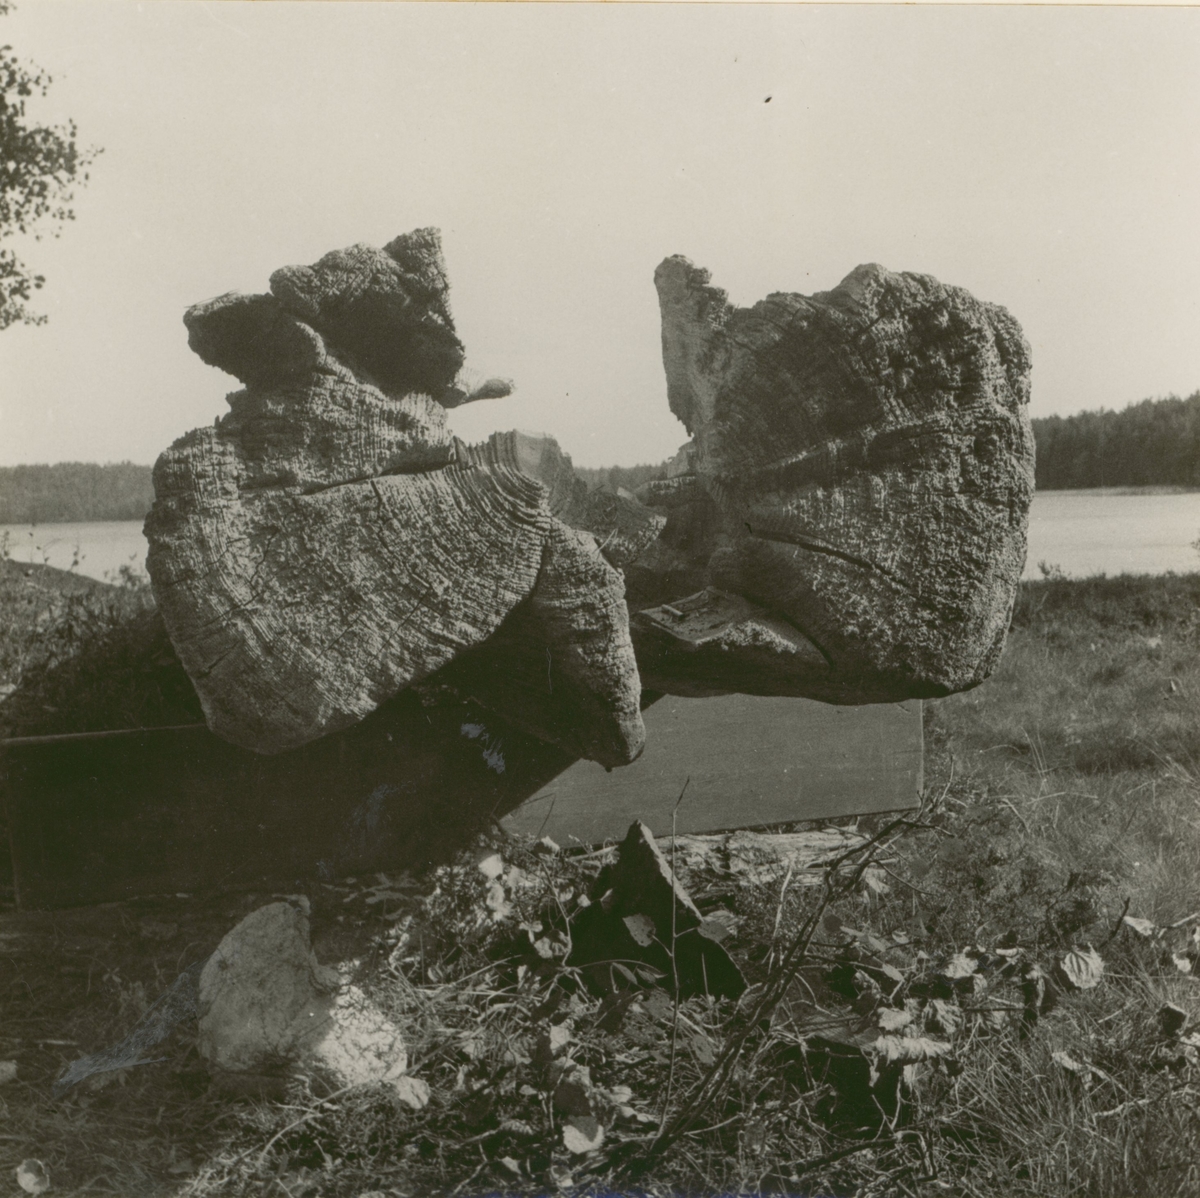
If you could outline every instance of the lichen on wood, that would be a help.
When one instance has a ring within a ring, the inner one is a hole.
[[[163,620],[215,733],[258,752],[280,752],[357,722],[406,686],[446,687],[499,710],[519,727],[610,767],[632,761],[642,749],[644,692],[781,694],[854,704],[941,695],[978,684],[997,664],[1023,562],[1032,479],[1028,346],[1009,313],[928,277],[860,266],[833,291],[808,297],[775,293],[749,309],[737,308],[686,258],[668,258],[657,270],[668,403],[692,436],[663,479],[646,485],[636,498],[589,490],[551,437],[505,432],[470,447],[450,435],[445,409],[509,393],[505,379],[467,384],[436,229],[402,235],[381,250],[359,245],[271,275],[270,294],[221,296],[186,313],[191,348],[244,383],[217,426],[189,432],[162,455],[155,469],[156,502],[147,522],[149,569]]]
[[[1027,517],[1033,491],[1033,439],[1028,415],[1030,350],[1011,314],[928,277],[861,265],[831,292],[814,295],[772,294],[749,309],[737,308],[687,259],[673,256],[656,271],[669,402],[691,435],[667,479],[645,485],[640,496],[669,517],[664,534],[629,571],[633,603],[651,609],[686,591],[735,594],[760,609],[751,617],[731,618],[718,653],[709,651],[714,637],[672,636],[669,607],[634,621],[645,683],[658,689],[696,694],[753,687],[746,666],[774,638],[780,669],[763,669],[764,693],[793,693],[843,703],[940,696],[976,685],[993,671],[1003,645],[1025,556]],[[808,641],[816,652],[798,652],[791,634],[780,637],[779,620]]]

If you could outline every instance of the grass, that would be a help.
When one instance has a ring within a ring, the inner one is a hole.
[[[703,872],[686,879],[703,912],[734,932],[725,943],[751,984],[738,1002],[676,995],[668,979],[636,974],[607,992],[571,960],[571,918],[607,888],[605,854],[547,853],[530,844],[495,841],[424,878],[345,879],[313,889],[314,942],[321,958],[356,961],[361,983],[406,1028],[412,1072],[430,1086],[429,1104],[416,1110],[384,1085],[334,1095],[316,1078],[296,1078],[276,1096],[230,1096],[206,1073],[185,1026],[165,1048],[165,1062],[128,1071],[53,1103],[48,1083],[67,1059],[120,1038],[151,998],[265,894],[166,900],[73,912],[4,914],[0,932],[39,949],[10,953],[0,986],[2,1053],[18,1060],[19,1080],[0,1088],[5,1105],[0,1171],[33,1156],[46,1161],[57,1192],[179,1196],[554,1193],[901,1195],[1159,1197],[1200,1194],[1200,1015],[1200,718],[1200,575],[1070,581],[1053,577],[1023,586],[998,674],[978,690],[926,705],[928,790],[924,810],[897,823],[882,816],[858,823],[877,843],[812,886],[783,871],[765,882]],[[1104,963],[1097,982],[1070,969],[1092,952]],[[498,883],[477,867],[492,852],[506,864]],[[1182,1030],[1162,1023],[1166,1003],[1185,1013]]]
[[[154,605],[146,575],[125,566],[107,583],[45,565],[22,564],[5,557],[0,546],[0,737],[190,723],[203,720],[198,699],[175,655]]]

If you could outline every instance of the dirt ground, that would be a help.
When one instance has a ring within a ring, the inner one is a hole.
[[[49,1170],[53,1193],[130,1195],[133,1185],[139,1198],[175,1193],[219,1140],[227,1120],[236,1116],[238,1104],[256,1097],[218,1092],[193,1046],[194,1022],[153,1050],[153,1063],[91,1076],[58,1100],[52,1096],[53,1083],[73,1060],[122,1041],[148,1007],[190,965],[207,958],[227,931],[249,912],[282,896],[252,891],[205,896],[173,895],[57,911],[17,911],[9,901],[0,910],[0,1059],[16,1062],[16,1079],[0,1087],[0,1193],[9,1191],[16,1167],[29,1157],[41,1160]],[[362,955],[382,923],[365,899],[371,895],[345,886],[326,886],[313,893],[313,949],[323,963]]]

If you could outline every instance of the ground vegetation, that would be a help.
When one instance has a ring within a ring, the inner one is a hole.
[[[65,913],[0,913],[8,953],[0,980],[2,1054],[18,1071],[0,1090],[5,1113],[0,1169],[41,1160],[57,1193],[152,1196],[563,1193],[1048,1196],[1179,1196],[1200,1193],[1200,931],[1200,893],[1193,865],[1200,847],[1200,575],[1070,581],[1052,572],[1022,586],[1005,655],[995,676],[976,690],[926,705],[928,778],[922,810],[856,821],[860,847],[812,870],[682,871],[709,930],[740,964],[750,988],[738,1000],[684,994],[665,973],[629,966],[602,983],[571,960],[574,921],[604,896],[612,852],[491,839],[424,875],[336,879],[311,890],[317,956],[356,962],[363,986],[407,1030],[410,1073],[428,1085],[428,1102],[403,1101],[384,1084],[337,1092],[300,1077],[275,1093],[231,1093],[206,1071],[185,1024],[151,1064],[95,1077],[55,1100],[51,1083],[70,1060],[121,1038],[176,976],[268,895],[169,896]],[[73,595],[65,608],[94,614],[75,636],[102,634],[98,595]]]

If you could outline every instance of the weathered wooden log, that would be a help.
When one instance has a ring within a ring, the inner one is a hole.
[[[566,741],[573,750],[613,766],[635,759],[643,744],[639,685],[620,576],[590,537],[577,532],[552,513],[553,489],[496,448],[473,454],[453,442],[443,409],[473,397],[454,384],[463,356],[451,324],[437,232],[423,229],[378,250],[363,246],[328,255],[314,266],[275,272],[271,296],[226,296],[191,309],[185,318],[193,348],[207,361],[236,374],[248,387],[229,397],[231,412],[214,427],[194,430],[164,453],[155,467],[156,503],[147,521],[148,567],[163,618],[214,731],[237,744],[267,753],[289,749],[363,719],[388,698],[489,639],[517,607],[544,657],[556,659],[568,691],[582,707]],[[646,512],[639,550],[662,525]],[[473,395],[503,393],[494,381]]]
[[[418,230],[378,250],[360,245],[272,275],[270,295],[228,295],[190,309],[185,319],[194,351],[246,383],[216,426],[186,434],[156,464],[148,566],[163,619],[215,733],[258,752],[280,752],[357,722],[409,685],[444,687],[489,706],[526,731],[610,767],[632,761],[643,747],[642,690],[698,695],[738,691],[860,703],[944,694],[979,683],[997,662],[1021,568],[1032,475],[1027,346],[1009,314],[928,278],[863,267],[825,296],[774,295],[749,310],[734,309],[685,258],[669,258],[658,270],[669,403],[693,436],[665,481],[647,486],[638,500],[587,491],[551,438],[507,433],[468,448],[448,433],[445,408],[508,393],[505,381],[465,386],[436,230]]]
[[[923,275],[894,274],[874,265],[857,268],[832,292],[815,295],[774,294],[748,309],[734,308],[702,269],[673,256],[656,271],[669,402],[692,436],[665,481],[647,484],[640,496],[669,515],[664,533],[628,571],[631,607],[652,608],[635,616],[635,641],[644,685],[668,692],[699,695],[727,690],[803,695],[841,704],[940,696],[981,683],[999,661],[1025,556],[1027,516],[1033,490],[1033,440],[1028,415],[1030,352],[1016,321],[1004,310]]]

